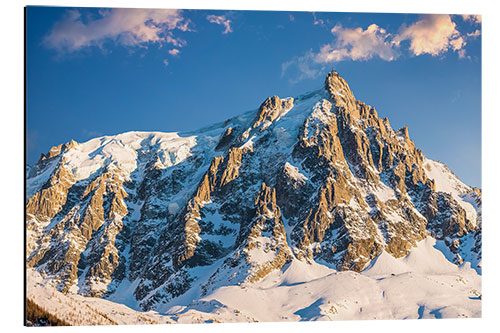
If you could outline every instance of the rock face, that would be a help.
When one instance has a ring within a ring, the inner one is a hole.
[[[273,96],[265,100],[259,108],[257,115],[254,121],[253,128],[262,127],[261,131],[270,125],[270,124],[284,113],[290,110],[293,106],[293,98],[282,100],[278,96]]]
[[[27,180],[27,264],[53,280],[53,284],[63,291],[101,297],[111,297],[125,285],[142,309],[156,309],[199,285],[200,296],[221,285],[245,285],[257,282],[270,273],[281,268],[293,259],[325,262],[338,269],[360,271],[383,250],[397,258],[404,256],[421,240],[430,235],[445,242],[457,263],[468,261],[480,271],[481,249],[481,191],[462,184],[444,164],[427,159],[410,138],[407,126],[395,132],[386,118],[381,119],[374,108],[357,100],[345,80],[333,71],[326,76],[324,88],[295,98],[270,97],[256,110],[188,135],[134,132],[94,139],[85,143],[72,142],[53,148],[30,169]]]

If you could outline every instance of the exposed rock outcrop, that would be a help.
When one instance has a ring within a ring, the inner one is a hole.
[[[262,130],[279,117],[285,112],[293,107],[293,98],[285,99],[281,99],[277,96],[273,96],[266,99],[259,108],[258,112],[254,121],[253,128],[264,127],[260,130]]]

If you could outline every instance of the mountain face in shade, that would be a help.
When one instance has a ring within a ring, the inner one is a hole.
[[[97,138],[84,143],[71,142],[53,148],[28,170],[26,192],[27,266],[38,272],[62,293],[122,300],[124,293],[139,310],[163,309],[182,297],[202,298],[223,286],[247,287],[298,262],[305,271],[320,264],[339,271],[361,272],[381,258],[404,258],[420,243],[430,237],[440,242],[449,259],[456,265],[470,264],[477,272],[481,273],[481,190],[463,184],[444,164],[426,158],[410,138],[407,127],[394,131],[386,118],[381,119],[374,108],[356,99],[346,81],[333,70],[326,77],[324,88],[293,98],[269,97],[258,109],[192,133],[133,132]]]

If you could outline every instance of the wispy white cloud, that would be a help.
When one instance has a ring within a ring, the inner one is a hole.
[[[43,40],[46,47],[54,49],[62,53],[70,53],[88,47],[96,46],[102,48],[105,42],[110,41],[120,45],[133,47],[137,46],[146,47],[151,43],[161,44],[168,43],[180,48],[186,44],[184,40],[174,35],[173,30],[189,31],[189,21],[184,18],[181,11],[176,9],[131,9],[117,8],[109,10],[100,10],[97,18],[83,19],[80,11],[75,9],[68,11],[60,21],[56,22],[49,34]]]
[[[282,63],[281,70],[281,76],[284,77],[286,73],[290,76],[289,80],[291,83],[295,83],[305,79],[309,79],[316,78],[320,74],[323,69],[320,64],[316,61],[316,54],[311,50],[310,50],[302,56],[295,57],[288,61]]]
[[[475,38],[481,35],[481,31],[478,29],[476,30],[475,31],[471,33],[467,33],[467,36],[473,38]]]
[[[103,136],[103,133],[99,131],[93,130],[83,129],[82,132],[85,138],[93,138]]]
[[[316,78],[324,69],[326,65],[337,62],[349,60],[360,61],[367,60],[377,57],[387,61],[392,61],[398,57],[398,52],[391,40],[391,35],[384,29],[375,24],[370,25],[365,29],[359,28],[343,28],[339,23],[331,29],[331,33],[336,37],[334,42],[322,45],[317,53],[310,50],[303,55],[292,59],[282,64],[282,77],[286,74],[290,74],[290,82],[294,83],[306,79]]]
[[[472,15],[466,14],[464,15],[460,15],[464,21],[469,21],[476,24],[481,24],[482,22],[482,16],[480,15]]]
[[[381,28],[375,24],[371,25],[364,30],[360,27],[352,29],[344,28],[339,24],[331,29],[332,34],[336,36],[336,42],[334,43],[323,45],[320,49],[319,53],[315,56],[315,60],[319,63],[324,63],[337,62],[345,60],[367,60],[374,57],[378,57],[384,60],[391,61],[395,59],[398,55],[390,40],[391,34],[387,33],[385,29]]]
[[[463,34],[458,31],[450,15],[421,15],[416,22],[408,26],[402,24],[397,33],[392,34],[376,24],[372,24],[365,29],[361,27],[345,28],[338,24],[331,29],[334,39],[331,43],[323,44],[317,53],[311,50],[282,64],[282,77],[286,74],[291,74],[290,82],[296,82],[304,79],[317,77],[324,69],[325,65],[343,61],[364,61],[377,58],[387,61],[392,61],[398,58],[405,50],[416,56],[427,54],[434,56],[441,55],[448,51],[457,52],[459,58],[471,58],[466,55],[465,47],[469,38],[474,38],[480,35],[480,30]],[[463,19],[480,22],[481,16],[468,16]],[[313,12],[314,24],[321,24],[316,17]]]
[[[168,60],[166,59],[164,59],[163,62],[164,66],[168,66],[169,64]]]
[[[228,19],[223,15],[218,16],[214,15],[209,15],[205,18],[211,23],[214,23],[219,25],[223,25],[225,28],[222,34],[227,34],[233,32],[231,25],[231,20]]]
[[[409,26],[404,26],[400,29],[400,33],[395,37],[394,41],[398,44],[403,41],[410,40],[410,50],[415,55],[429,54],[433,56],[437,56],[451,49],[457,51],[463,47],[465,43],[459,32],[456,28],[456,24],[451,19],[450,15],[422,15],[420,20]]]
[[[452,49],[455,51],[461,50],[466,44],[466,43],[463,37],[459,37],[455,39],[454,39],[449,42]]]
[[[168,53],[173,56],[176,56],[180,54],[180,50],[175,48],[170,50],[169,49]]]
[[[314,12],[312,12],[313,18],[313,24],[316,25],[325,26],[325,21],[323,19],[317,18],[316,13]]]

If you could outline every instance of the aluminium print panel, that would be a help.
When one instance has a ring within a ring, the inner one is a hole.
[[[481,318],[481,15],[387,14],[320,12],[38,7],[26,7],[26,295],[27,326],[256,322],[430,318]]]

